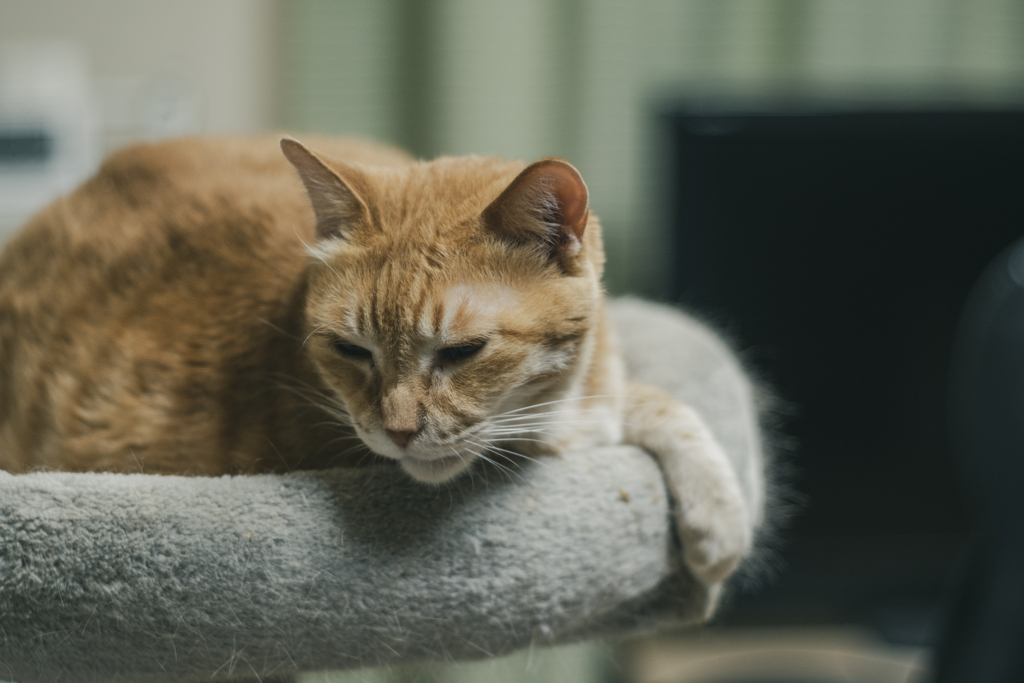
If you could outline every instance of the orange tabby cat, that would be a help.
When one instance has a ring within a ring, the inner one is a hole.
[[[599,223],[589,212],[587,187],[571,164],[549,158],[530,165],[474,156],[417,162],[398,151],[351,140],[317,140],[313,152],[294,140],[187,140],[133,147],[111,156],[95,177],[36,216],[0,255],[0,467],[17,472],[40,468],[206,474],[285,470],[353,463],[371,450],[396,461],[415,479],[435,483],[452,479],[481,455],[536,454],[625,442],[642,445],[659,456],[678,504],[677,518],[691,568],[709,585],[726,578],[749,547],[752,527],[735,474],[698,414],[651,387],[627,385],[606,314],[600,281],[604,260]]]

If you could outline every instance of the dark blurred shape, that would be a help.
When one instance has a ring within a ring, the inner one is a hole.
[[[755,367],[795,410],[785,429],[798,443],[790,459],[796,471],[793,486],[809,500],[785,534],[782,574],[764,590],[738,598],[723,619],[735,623],[868,622],[894,642],[930,643],[939,596],[965,543],[970,524],[950,460],[945,419],[945,388],[956,321],[970,288],[988,262],[1024,231],[1024,113],[964,111],[837,112],[808,110],[713,111],[682,108],[664,117],[671,138],[667,198],[677,264],[673,297],[727,327]]]
[[[950,432],[955,464],[977,524],[954,609],[947,616],[945,630],[935,660],[935,683],[1008,682],[1024,680],[1024,484],[1024,239],[1002,254],[990,266],[972,292],[959,327],[954,350],[949,399]]]
[[[20,164],[41,164],[46,162],[51,158],[53,143],[52,137],[42,130],[15,130],[0,131],[0,166]]]

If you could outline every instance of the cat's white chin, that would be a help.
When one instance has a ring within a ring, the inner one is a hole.
[[[452,479],[467,469],[474,459],[472,455],[453,455],[427,459],[410,456],[406,456],[400,459],[400,463],[405,472],[420,482],[435,484],[443,483]]]

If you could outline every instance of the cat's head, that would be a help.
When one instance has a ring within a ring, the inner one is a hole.
[[[524,424],[521,409],[555,399],[583,375],[593,343],[591,331],[603,297],[600,280],[604,260],[599,227],[589,215],[587,188],[577,171],[565,161],[549,158],[528,166],[479,157],[446,158],[394,167],[357,166],[327,159],[286,138],[281,147],[302,178],[316,214],[316,244],[312,246],[306,313],[308,337],[304,345],[323,379],[340,397],[360,438],[375,452],[398,461],[417,480],[436,483],[455,477],[492,443]],[[543,430],[529,436],[544,440]]]

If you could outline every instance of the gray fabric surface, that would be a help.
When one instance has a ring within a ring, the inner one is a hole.
[[[286,675],[295,671],[368,666],[416,660],[473,658],[506,653],[523,647],[618,635],[658,625],[698,620],[706,608],[707,593],[680,566],[663,482],[654,459],[632,447],[614,447],[542,459],[512,476],[481,466],[453,485],[433,489],[413,482],[394,467],[274,475],[200,478],[99,474],[0,474],[0,677],[16,681],[148,681]],[[760,451],[750,386],[729,352],[701,326],[668,309],[625,300],[614,307],[633,376],[661,385],[700,408],[732,456],[754,507],[763,504]]]

